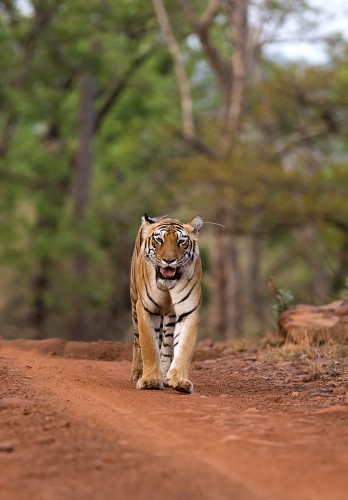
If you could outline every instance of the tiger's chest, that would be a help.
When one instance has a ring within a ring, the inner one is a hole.
[[[190,266],[184,269],[178,280],[165,280],[158,276],[154,267],[143,261],[143,272],[138,274],[137,287],[142,297],[142,300],[146,308],[151,314],[160,315],[164,315],[173,311],[176,304],[180,304],[184,300],[194,283],[194,266]]]

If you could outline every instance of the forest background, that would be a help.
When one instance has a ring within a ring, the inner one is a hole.
[[[0,332],[3,337],[132,340],[129,292],[129,269],[135,236],[144,212],[152,216],[168,214],[185,222],[198,213],[206,220],[227,226],[203,226],[200,243],[204,272],[201,338],[226,339],[257,336],[275,327],[272,311],[273,299],[267,286],[271,277],[289,300],[291,291],[295,303],[323,304],[345,296],[348,273],[348,41],[336,29],[321,35],[320,28],[327,22],[320,9],[303,0],[116,0],[39,0],[23,2],[0,1],[0,270]],[[320,45],[325,56],[321,63],[278,56],[268,48],[299,41]]]

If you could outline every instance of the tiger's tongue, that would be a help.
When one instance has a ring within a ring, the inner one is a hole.
[[[165,268],[160,267],[160,271],[163,277],[168,277],[170,278],[174,276],[175,275],[176,269],[172,268],[169,267]]]

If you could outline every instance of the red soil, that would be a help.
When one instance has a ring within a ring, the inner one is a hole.
[[[131,348],[128,344],[100,342],[90,344],[68,343],[57,340],[43,341],[0,341],[0,500],[80,500],[138,499],[195,500],[259,500],[346,500],[348,496],[348,445],[347,366],[334,367],[330,360],[323,360],[318,371],[302,359],[286,362],[272,359],[255,350],[237,354],[230,348],[209,345],[197,350],[190,376],[195,385],[195,394],[183,395],[170,389],[162,391],[136,391],[135,384],[128,381]]]

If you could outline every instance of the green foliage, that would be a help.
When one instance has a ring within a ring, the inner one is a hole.
[[[293,305],[294,297],[291,291],[286,289],[278,289],[275,298],[275,303],[272,307],[272,315],[277,324],[278,324],[282,312],[286,311],[288,309]]]
[[[296,62],[289,64],[276,62],[261,54],[256,61],[259,74],[248,79],[240,135],[229,158],[211,161],[177,137],[175,131],[181,128],[180,96],[171,58],[158,26],[152,3],[138,0],[98,0],[82,2],[69,0],[63,2],[33,2],[33,13],[26,16],[19,8],[9,9],[13,2],[1,3],[0,16],[0,194],[0,252],[2,267],[11,270],[14,286],[9,300],[5,289],[0,291],[7,301],[22,301],[30,310],[41,292],[48,324],[61,325],[54,333],[66,331],[74,293],[85,297],[92,330],[103,336],[103,327],[122,338],[129,324],[128,272],[134,238],[144,212],[154,215],[169,213],[185,220],[200,212],[206,221],[214,218],[221,199],[235,217],[227,229],[234,237],[250,238],[257,213],[262,238],[269,253],[283,252],[294,245],[293,230],[309,226],[315,228],[322,255],[331,255],[334,268],[341,267],[340,253],[346,243],[348,212],[346,198],[348,187],[346,96],[348,47],[331,52],[329,64],[317,66]],[[192,44],[192,29],[182,9],[174,2],[165,2],[191,83],[195,123],[200,138],[211,148],[215,148],[221,124],[217,112],[221,96],[218,81],[200,46]],[[121,90],[103,118],[93,140],[93,167],[88,208],[82,229],[77,223],[72,208],[72,183],[78,146],[79,74],[87,67],[93,75],[95,87],[95,111],[97,116],[118,84]],[[219,11],[211,27],[211,42],[224,61],[230,61],[233,51],[229,20]],[[306,2],[267,2],[270,19],[280,19],[289,11],[305,18]],[[77,251],[84,255],[89,263],[88,279],[81,285],[72,271],[72,260]],[[291,302],[289,293],[282,289],[276,305],[278,315]],[[209,272],[209,246],[201,248],[205,275]],[[41,291],[34,287],[40,272],[46,275],[47,287]],[[201,16],[205,9],[203,2],[191,1],[195,12]],[[207,279],[203,288],[204,306],[209,300]]]

